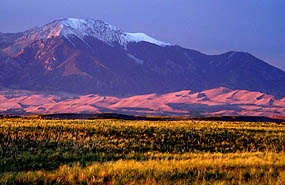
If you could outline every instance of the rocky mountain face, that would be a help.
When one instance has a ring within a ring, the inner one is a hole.
[[[0,33],[0,87],[11,89],[22,89],[43,92],[66,92],[80,94],[97,94],[107,96],[127,97],[137,95],[154,93],[161,94],[185,90],[190,90],[194,92],[217,88],[222,86],[234,90],[244,90],[262,92],[282,99],[285,95],[285,72],[264,62],[248,53],[240,52],[230,52],[219,55],[207,55],[194,50],[187,49],[157,40],[142,33],[128,33],[102,21],[77,19],[58,19],[40,28],[34,28],[21,33],[9,34]]]

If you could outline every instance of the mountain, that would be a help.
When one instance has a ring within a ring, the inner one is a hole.
[[[188,90],[181,91],[164,94],[153,94],[138,95],[125,98],[120,98],[108,96],[102,96],[94,94],[82,95],[52,94],[44,94],[26,91],[2,91],[0,94],[0,112],[9,113],[35,113],[39,114],[52,113],[93,113],[108,112],[129,114],[138,115],[164,115],[187,116],[207,116],[230,115],[259,116],[285,116],[285,98],[278,100],[271,95],[258,92],[250,92],[246,90],[233,90],[221,87],[200,92],[195,92]]]
[[[89,19],[78,19],[68,18],[56,20],[40,28],[34,28],[21,33],[0,33],[0,88],[5,89],[19,89],[43,92],[65,92],[83,95],[90,94],[97,94],[104,96],[126,97],[153,93],[162,94],[184,90],[191,90],[191,92],[199,92],[220,87],[224,87],[234,90],[243,90],[259,92],[272,95],[281,100],[285,95],[285,72],[264,62],[248,53],[242,52],[229,52],[219,55],[208,55],[189,49],[157,40],[143,33],[129,33],[102,21]]]

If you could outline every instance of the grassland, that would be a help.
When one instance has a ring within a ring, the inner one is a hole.
[[[98,120],[54,120],[32,119],[0,119],[0,184],[7,184],[146,184],[285,184],[285,123],[227,122],[211,121],[148,121]]]

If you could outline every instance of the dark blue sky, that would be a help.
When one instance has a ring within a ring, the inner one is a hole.
[[[249,52],[271,64],[285,70],[285,5],[285,0],[146,0],[142,1],[134,0],[48,0],[44,1],[36,0],[0,0],[0,32],[16,32],[25,30],[37,26],[41,26],[59,17],[91,18],[103,20],[124,30],[130,32],[144,32],[157,39],[174,44],[177,44],[187,48],[195,49],[208,54],[217,54],[228,51],[244,51]]]

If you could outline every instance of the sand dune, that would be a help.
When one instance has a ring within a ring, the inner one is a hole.
[[[0,111],[3,112],[20,111],[30,113],[88,113],[111,112],[121,113],[142,114],[165,115],[205,116],[214,115],[235,115],[258,116],[285,116],[285,98],[281,99],[275,99],[273,96],[258,92],[252,92],[245,90],[233,90],[221,87],[200,92],[193,92],[189,90],[180,91],[161,95],[155,94],[151,94],[141,95],[123,98],[119,98],[92,94],[80,96],[62,95],[52,95],[27,93],[23,92],[19,94],[13,95],[13,92],[0,93]]]

